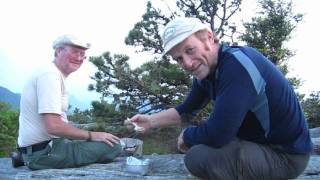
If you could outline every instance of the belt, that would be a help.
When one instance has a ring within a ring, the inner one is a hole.
[[[31,148],[31,152],[33,153],[34,152],[42,150],[45,148],[46,148],[46,147],[51,140],[47,140],[49,141],[46,141],[35,144],[25,147],[19,147],[17,148],[20,153],[28,154],[27,153],[27,149],[30,148]]]

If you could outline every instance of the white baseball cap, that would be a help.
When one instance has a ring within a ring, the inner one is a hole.
[[[77,46],[85,49],[89,49],[91,46],[91,44],[86,41],[85,40],[78,37],[74,35],[70,34],[64,34],[66,35],[59,36],[53,43],[53,49],[55,49],[62,46],[63,45],[68,45]]]
[[[200,21],[201,20],[197,18],[187,17],[180,17],[171,21],[166,25],[162,34],[161,37],[162,38],[164,51],[162,52],[162,56],[169,52],[174,46],[175,46],[187,38],[194,33],[200,30],[205,29],[206,29],[210,31],[212,30],[205,24]]]

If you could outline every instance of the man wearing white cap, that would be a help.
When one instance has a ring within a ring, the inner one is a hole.
[[[189,171],[195,176],[205,179],[288,179],[297,177],[306,167],[312,149],[312,145],[306,121],[297,98],[293,89],[288,81],[273,63],[255,49],[247,46],[232,46],[221,44],[216,36],[206,25],[196,18],[176,18],[165,26],[162,38],[164,49],[163,55],[169,55],[185,70],[194,76],[193,84],[190,93],[182,104],[156,114],[148,115],[137,114],[125,123],[130,126],[132,122],[145,129],[160,127],[177,124],[195,115],[211,101],[215,103],[211,114],[206,121],[196,126],[186,128],[180,135],[178,139],[178,149],[185,154],[185,164]]]
[[[68,103],[68,96],[65,81],[69,74],[79,69],[86,57],[86,50],[90,48],[90,44],[73,35],[68,34],[57,38],[53,43],[54,55],[54,61],[47,66],[36,73],[28,82],[23,89],[21,98],[20,107],[19,126],[18,149],[22,156],[25,164],[32,170],[52,168],[63,168],[76,167],[97,162],[109,162],[119,155],[121,148],[118,137],[106,132],[92,132],[76,128],[68,123],[67,117]]]

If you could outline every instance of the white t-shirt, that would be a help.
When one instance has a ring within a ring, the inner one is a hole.
[[[56,136],[48,134],[43,121],[41,113],[50,113],[59,114],[64,122],[68,122],[67,118],[68,102],[68,93],[66,89],[65,80],[64,76],[56,66],[53,62],[50,65],[42,69],[35,74],[28,82],[25,86],[22,92],[20,104],[19,129],[18,144],[20,147],[24,147],[44,141],[51,139]]]

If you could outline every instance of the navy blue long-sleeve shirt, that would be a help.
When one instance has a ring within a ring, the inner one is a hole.
[[[241,47],[233,47],[222,44],[219,51],[217,68],[201,81],[194,79],[192,88],[186,100],[175,108],[181,116],[184,116],[197,113],[201,109],[205,107],[211,100],[214,101],[214,108],[208,120],[197,126],[187,128],[184,133],[184,142],[189,147],[198,144],[205,144],[214,147],[220,147],[226,144],[236,137],[254,142],[281,145],[288,153],[301,153],[303,154],[312,152],[312,145],[306,121],[298,100],[293,89],[288,81],[275,65],[260,53],[253,48],[245,46]]]

